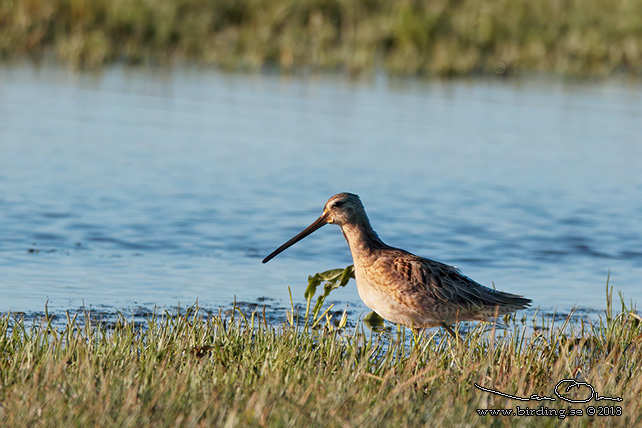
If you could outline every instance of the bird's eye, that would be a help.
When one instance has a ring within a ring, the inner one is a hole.
[[[337,201],[333,204],[333,208],[339,208],[343,205],[343,201]]]

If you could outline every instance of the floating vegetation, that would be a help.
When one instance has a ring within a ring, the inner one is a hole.
[[[172,64],[182,61],[194,61],[233,70],[256,70],[275,67],[282,71],[299,70],[343,70],[354,73],[383,68],[393,75],[451,76],[483,73],[504,75],[522,71],[545,71],[568,75],[601,76],[622,72],[640,76],[642,72],[642,0],[544,1],[516,0],[411,1],[355,0],[91,0],[10,0],[0,2],[0,56],[6,58],[25,56],[40,58],[50,53],[59,61],[82,67],[93,67],[114,62],[154,64]]]

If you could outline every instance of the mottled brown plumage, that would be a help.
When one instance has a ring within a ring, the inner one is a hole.
[[[359,197],[349,193],[339,193],[327,201],[322,214],[313,224],[281,246],[263,260],[264,263],[327,223],[336,224],[340,226],[350,248],[354,263],[355,275],[359,294],[366,305],[388,321],[415,328],[443,326],[453,335],[449,325],[465,320],[485,320],[492,317],[509,313],[529,306],[531,300],[520,296],[490,289],[465,276],[456,268],[442,263],[417,256],[401,249],[391,247],[383,243],[372,228]]]

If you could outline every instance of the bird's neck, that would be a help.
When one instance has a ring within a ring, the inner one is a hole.
[[[375,250],[387,247],[372,228],[368,220],[356,224],[345,224],[341,226],[345,238],[350,248],[355,263],[357,262],[357,258],[362,258],[371,256]]]

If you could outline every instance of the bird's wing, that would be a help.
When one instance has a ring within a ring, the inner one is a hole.
[[[412,288],[426,293],[428,298],[445,302],[467,308],[513,304],[518,296],[491,289],[478,283],[464,275],[455,267],[407,253],[402,257],[389,258],[391,275],[398,275],[400,280],[408,284],[412,284]]]

